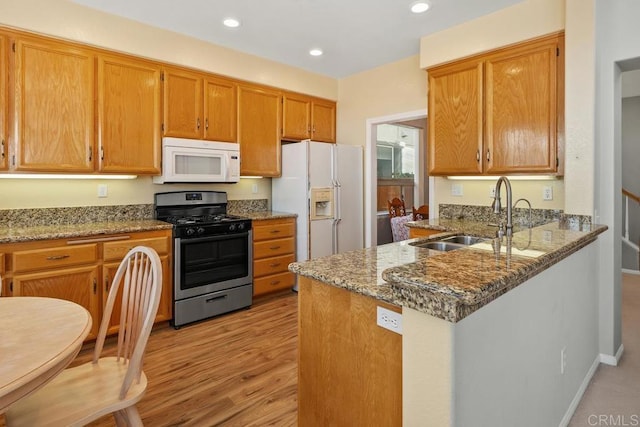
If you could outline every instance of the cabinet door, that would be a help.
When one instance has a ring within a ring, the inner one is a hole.
[[[482,80],[483,66],[479,61],[468,61],[450,66],[428,70],[429,91],[428,96],[428,142],[427,159],[430,175],[458,175],[483,173],[481,160],[483,131],[483,84]]]
[[[311,137],[311,102],[309,98],[301,95],[286,93],[283,94],[282,131],[282,138],[286,140],[300,141]]]
[[[87,266],[74,268],[51,270],[46,272],[15,275],[13,279],[13,296],[31,296],[57,298],[72,301],[86,308],[91,314],[93,323],[91,332],[87,338],[96,338],[101,319],[97,292],[98,266]]]
[[[8,141],[7,127],[8,119],[8,110],[7,79],[8,74],[7,37],[4,35],[0,34],[0,170],[6,170],[8,165],[7,159],[8,155],[8,149],[7,151]]]
[[[281,145],[280,141],[281,97],[278,91],[267,88],[256,86],[243,85],[238,87],[239,134],[241,165],[241,175],[266,176],[279,176],[281,172]]]
[[[164,74],[164,135],[166,136],[201,139],[204,125],[202,122],[203,118],[202,111],[202,78],[196,74],[178,70],[169,69],[165,69]]]
[[[98,60],[98,138],[100,147],[99,172],[145,174],[159,174],[161,153],[161,91],[159,67],[149,62],[114,56],[100,56]]]
[[[162,267],[163,283],[163,288],[155,322],[170,320],[172,317],[171,302],[172,304],[171,273],[171,269],[169,257],[165,255],[160,257]],[[103,264],[103,287],[101,307],[103,311],[112,285],[112,281],[121,262],[114,262]],[[113,334],[118,331],[120,315],[121,315],[121,302],[122,288],[120,288],[114,306],[108,330],[108,334]]]
[[[312,102],[312,134],[311,138],[316,141],[336,143],[336,104],[333,102],[316,101]]]
[[[208,140],[230,142],[237,142],[237,84],[229,80],[210,77],[205,77],[204,128],[204,139]]]
[[[93,172],[94,109],[93,105],[94,89],[94,55],[90,52],[71,45],[33,38],[17,39],[15,45],[15,117],[16,153],[15,166],[16,170],[40,171]]]
[[[485,95],[485,150],[486,172],[494,174],[511,173],[555,172],[557,151],[557,55],[558,44],[556,38],[542,42],[533,42],[490,57],[486,60]]]

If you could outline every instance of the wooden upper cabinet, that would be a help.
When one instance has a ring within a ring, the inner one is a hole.
[[[15,42],[15,164],[15,169],[22,171],[84,172],[94,172],[94,53],[72,45],[33,37],[35,38],[18,38]]]
[[[109,173],[160,174],[161,144],[161,94],[160,67],[153,63],[128,57],[100,55],[98,59],[98,139],[100,148],[99,163],[99,171]]]
[[[242,84],[238,86],[238,134],[240,146],[241,175],[279,177],[281,173],[281,149],[280,134],[281,112],[281,95],[280,91],[256,85]]]
[[[481,153],[483,149],[483,108],[482,104],[483,98],[483,63],[476,61],[467,61],[429,72],[428,139],[428,161],[430,174],[477,174],[482,172]]]
[[[324,142],[336,142],[336,103],[332,101],[312,97],[300,94],[285,92],[283,96],[282,138],[285,140],[297,141],[307,139]]]
[[[8,135],[7,131],[8,115],[8,95],[7,91],[8,83],[8,67],[7,44],[7,37],[0,33],[0,170],[6,170],[8,166],[7,158],[8,156]]]
[[[558,142],[563,133],[564,107],[561,94],[564,90],[564,35],[558,33],[499,49],[449,64],[429,69],[428,162],[430,175],[453,175],[541,173],[561,174],[562,150]]]
[[[202,123],[203,119],[202,110],[202,79],[199,75],[175,69],[165,69],[163,74],[164,94],[164,135],[167,136],[198,139],[202,137]]]
[[[208,140],[228,142],[237,142],[238,138],[237,127],[238,129],[237,116],[237,83],[226,79],[209,76],[204,79],[204,139]]]
[[[237,142],[237,86],[235,82],[214,76],[177,68],[164,68],[164,135],[168,136],[228,142]]]
[[[486,60],[485,91],[485,140],[487,161],[486,172],[493,174],[512,173],[555,172],[557,165],[557,76],[557,62],[560,52],[559,39],[553,38],[519,47],[492,56]]]

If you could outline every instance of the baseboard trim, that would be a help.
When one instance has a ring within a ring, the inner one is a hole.
[[[625,345],[621,344],[615,356],[608,355],[600,353],[600,362],[609,365],[613,366],[617,366],[622,355],[624,351],[624,346]]]
[[[587,388],[601,361],[602,355],[598,355],[587,372],[582,382],[566,412],[564,416],[559,425],[559,427],[566,427],[569,423],[577,408]]]
[[[622,270],[622,274],[623,273],[634,275],[640,275],[640,270],[636,270],[623,268]]]

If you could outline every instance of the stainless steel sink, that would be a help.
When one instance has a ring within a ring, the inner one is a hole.
[[[448,237],[433,241],[410,243],[411,245],[422,248],[440,251],[449,251],[458,249],[487,240],[485,238],[466,235],[458,235],[454,236]]]
[[[415,243],[411,245],[416,246],[422,248],[435,250],[440,251],[449,251],[459,249],[464,247],[465,245],[454,243],[442,241],[432,241],[428,242]]]
[[[459,235],[457,236],[453,236],[441,239],[442,242],[447,242],[456,243],[464,245],[470,245],[478,243],[487,239],[475,236],[465,235]]]

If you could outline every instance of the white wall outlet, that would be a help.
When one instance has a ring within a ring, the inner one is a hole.
[[[106,198],[108,195],[108,186],[105,184],[99,184],[98,187],[97,196],[100,198]]]
[[[257,194],[258,192],[258,185],[254,183],[253,185],[252,183],[252,192],[253,194]]]
[[[551,186],[544,186],[543,189],[543,200],[548,201],[553,200],[553,187]]]
[[[401,313],[397,313],[379,306],[377,308],[377,325],[402,335],[402,317]]]
[[[546,243],[551,243],[553,238],[553,232],[550,230],[543,230],[543,241]]]
[[[566,347],[563,347],[561,350],[561,360],[560,373],[563,374],[565,373],[567,365],[567,358]]]
[[[495,198],[495,186],[493,185],[492,184],[489,188],[489,197],[491,198]]]
[[[463,196],[463,185],[460,183],[454,183],[452,184],[451,185],[451,195],[454,196]]]

